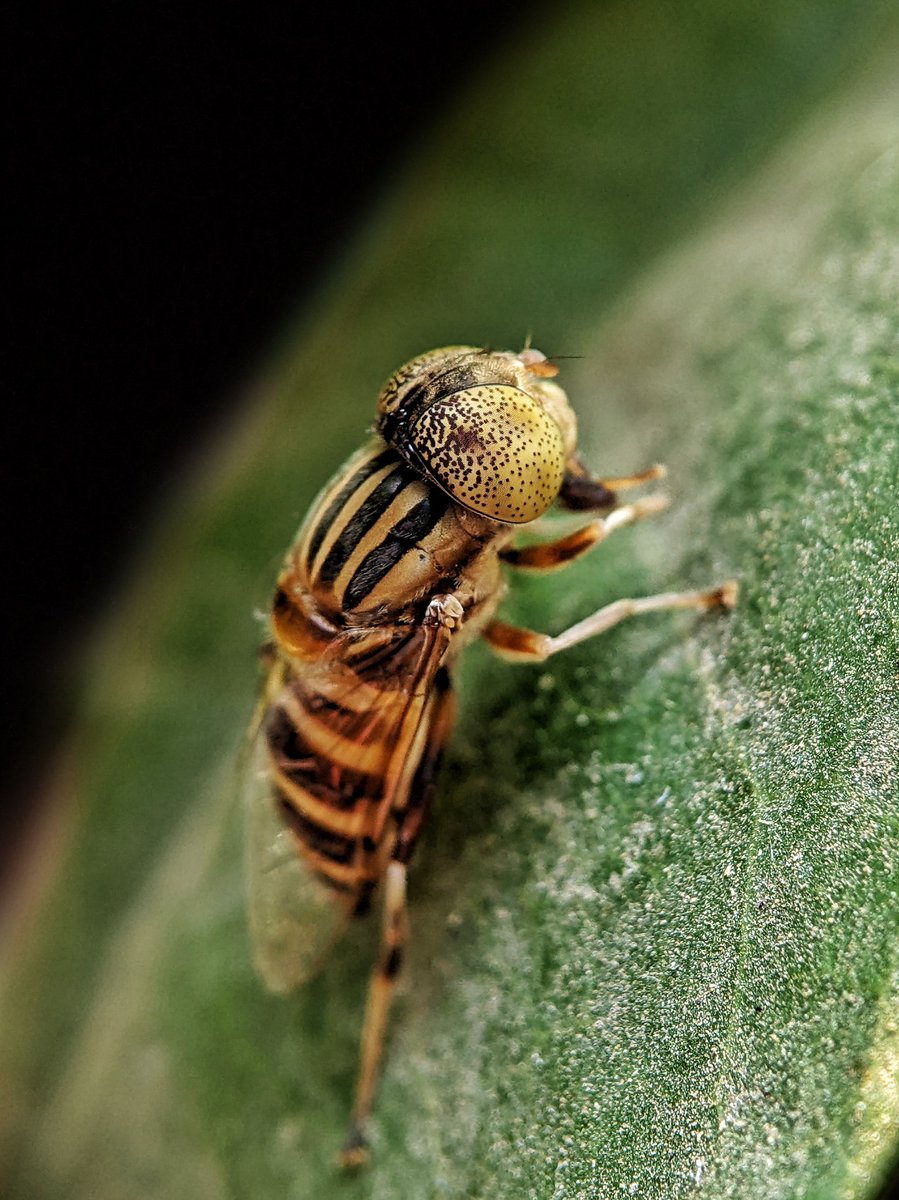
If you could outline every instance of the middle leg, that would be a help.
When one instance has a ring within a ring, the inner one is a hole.
[[[632,616],[647,612],[674,609],[691,609],[702,611],[717,609],[731,610],[736,602],[738,587],[736,581],[731,580],[717,588],[706,591],[661,594],[635,599],[623,599],[613,602],[557,635],[553,636],[498,621],[491,622],[483,635],[490,648],[503,657],[522,662],[541,662],[555,654],[600,634]]]

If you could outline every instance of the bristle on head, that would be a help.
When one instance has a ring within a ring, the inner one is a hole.
[[[544,378],[554,378],[559,372],[559,367],[548,360],[544,354],[538,350],[527,347],[519,354],[520,360],[531,374]]]

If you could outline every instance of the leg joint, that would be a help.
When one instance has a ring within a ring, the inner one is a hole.
[[[401,946],[397,945],[390,948],[381,966],[381,973],[388,980],[392,981],[396,979],[403,965],[404,954]]]

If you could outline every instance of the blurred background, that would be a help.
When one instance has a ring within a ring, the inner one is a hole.
[[[0,872],[7,871],[62,745],[84,648],[142,543],[159,500],[241,403],[246,386],[296,307],[313,293],[398,168],[500,43],[509,18],[496,0],[432,5],[429,29],[387,4],[346,14],[342,7],[317,5],[223,6],[210,24],[207,11],[134,3],[124,6],[14,5],[6,9],[7,78],[12,91],[12,330],[2,482],[7,580],[4,590],[1,785],[4,819]],[[533,5],[516,5],[515,26],[526,23]]]

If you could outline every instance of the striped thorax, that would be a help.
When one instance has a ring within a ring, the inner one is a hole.
[[[491,534],[490,523],[454,505],[443,490],[426,480],[378,436],[349,460],[320,497],[302,531],[292,565],[297,579],[321,611],[337,618],[370,621],[372,614],[402,614],[431,591],[441,580],[454,575]]]

